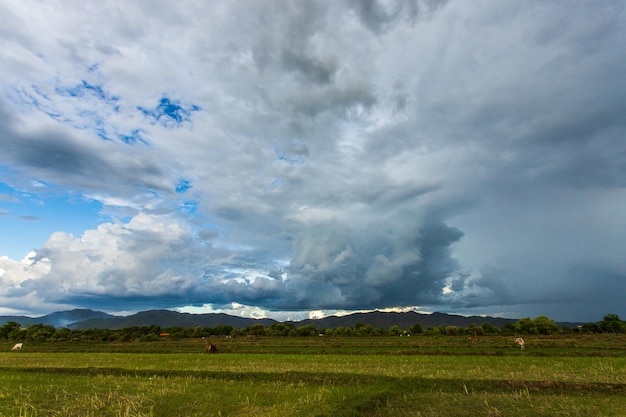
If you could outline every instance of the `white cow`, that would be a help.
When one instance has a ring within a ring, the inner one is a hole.
[[[519,337],[514,340],[519,346],[522,351],[525,347],[525,342],[523,338]]]
[[[11,351],[22,350],[23,343],[17,343],[12,347]]]

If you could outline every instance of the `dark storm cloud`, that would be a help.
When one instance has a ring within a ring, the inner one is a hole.
[[[330,58],[326,61],[323,61],[315,57],[307,56],[305,53],[288,50],[289,51],[283,51],[282,62],[285,68],[297,71],[303,75],[307,80],[316,84],[327,84],[332,82],[334,75],[337,70],[337,66],[336,61]]]
[[[459,267],[451,255],[451,246],[461,238],[463,233],[457,229],[447,226],[437,215],[428,215],[420,221],[399,221],[387,218],[371,223],[365,228],[354,228],[349,224],[333,224],[328,228],[307,231],[294,241],[294,256],[287,270],[290,276],[287,286],[291,286],[298,294],[297,298],[290,300],[280,300],[275,307],[291,309],[304,308],[370,308],[438,302],[445,279]]]
[[[89,141],[76,135],[72,130],[46,123],[37,128],[26,130],[17,128],[15,121],[7,120],[4,124],[5,128],[1,134],[3,150],[0,160],[32,172],[35,177],[46,177],[49,181],[74,186],[87,190],[99,187],[105,189],[112,187],[131,190],[138,186],[153,190],[171,191],[172,184],[167,184],[166,174],[157,160],[157,156],[149,149],[145,149],[142,155],[128,155],[123,146],[115,143]],[[102,182],[102,178],[109,178],[109,181]]]
[[[448,2],[444,0],[440,1],[438,0],[422,2],[416,0],[383,2],[376,0],[354,0],[350,3],[357,13],[363,25],[376,34],[380,34],[391,29],[398,19],[403,19],[413,24],[418,17],[424,16],[427,17]]]
[[[357,84],[339,88],[311,91],[307,94],[296,95],[290,98],[290,103],[295,112],[310,117],[314,117],[325,112],[333,112],[344,116],[345,117],[349,116],[350,110],[360,105],[366,108],[372,107],[376,102],[376,98],[369,86],[362,84]]]

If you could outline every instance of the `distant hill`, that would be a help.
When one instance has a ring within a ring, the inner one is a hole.
[[[291,323],[298,327],[313,324],[319,329],[328,329],[340,327],[354,327],[359,323],[377,328],[388,328],[396,324],[402,328],[407,328],[419,322],[424,328],[438,326],[451,326],[466,327],[472,323],[477,325],[488,323],[500,327],[507,323],[513,323],[517,320],[488,317],[467,317],[442,313],[424,314],[413,312],[400,313],[375,311],[366,313],[358,313],[342,316],[331,316],[320,319],[308,319]],[[77,329],[96,328],[103,328],[118,329],[127,327],[157,325],[161,327],[215,327],[219,325],[230,326],[237,328],[243,328],[256,324],[267,326],[277,322],[271,319],[257,319],[245,318],[224,314],[213,313],[205,314],[195,314],[183,313],[167,310],[150,310],[125,317],[103,318],[94,318],[70,324],[68,327]]]
[[[252,325],[259,324],[269,326],[278,321],[269,318],[261,319],[246,318],[220,313],[196,314],[184,313],[168,310],[152,310],[140,312],[129,316],[115,316],[102,312],[85,309],[78,309],[69,311],[56,312],[45,316],[33,318],[24,316],[0,316],[0,326],[12,320],[23,326],[38,324],[48,324],[58,328],[65,327],[76,329],[101,328],[118,329],[130,327],[138,327],[156,325],[164,328],[171,327],[203,327],[232,326],[236,328],[245,328]],[[418,322],[424,328],[439,326],[454,326],[465,328],[471,324],[480,325],[484,323],[488,323],[500,328],[509,323],[514,324],[518,319],[508,319],[485,316],[473,316],[469,317],[436,312],[431,314],[412,312],[384,312],[375,311],[364,313],[357,313],[341,316],[331,316],[319,319],[308,319],[291,323],[297,327],[314,324],[318,329],[331,329],[339,327],[349,327],[354,328],[358,323],[376,328],[389,328],[396,325],[405,330]],[[558,326],[569,327],[575,327],[583,323],[561,322]]]
[[[479,325],[485,323],[493,325],[500,328],[507,324],[515,324],[519,319],[510,319],[485,316],[463,316],[436,312],[431,314],[414,312],[386,312],[375,311],[364,313],[357,313],[341,316],[331,316],[320,319],[308,319],[297,322],[291,322],[298,326],[312,324],[321,329],[330,329],[340,327],[349,327],[353,328],[359,323],[377,328],[388,328],[395,325],[405,330],[418,322],[425,329],[429,327],[444,326],[456,326],[460,328],[465,328],[472,324]],[[584,323],[572,322],[559,322],[558,325],[562,327],[575,327]]]
[[[117,317],[106,313],[89,309],[76,309],[67,311],[56,312],[40,317],[14,316],[0,316],[0,326],[11,321],[16,322],[23,326],[26,326],[38,324],[51,325],[57,328],[64,327],[70,324],[90,319],[108,319]]]
[[[166,328],[169,327],[195,327],[200,326],[204,327],[231,326],[238,328],[244,328],[256,324],[261,324],[268,326],[277,322],[272,319],[260,319],[246,318],[219,313],[198,314],[182,313],[169,310],[151,310],[124,317],[102,318],[94,318],[70,324],[68,327],[74,329],[100,328],[119,329],[129,327],[135,327],[155,325]]]
[[[509,323],[515,323],[517,319],[508,319],[489,317],[476,316],[468,317],[443,313],[436,313],[429,314],[413,312],[383,312],[375,311],[364,313],[356,313],[343,316],[331,316],[320,319],[309,319],[294,323],[298,326],[312,324],[321,329],[326,328],[349,327],[353,328],[359,323],[377,328],[388,328],[394,325],[406,329],[417,323],[423,327],[448,326],[466,327],[472,324],[479,325],[485,323],[491,324],[500,328]]]

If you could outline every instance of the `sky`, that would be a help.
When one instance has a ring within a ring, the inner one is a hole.
[[[379,309],[522,318],[544,315],[559,321],[598,321],[607,313],[626,315],[626,6],[625,2],[460,0],[220,1],[79,1],[0,1],[0,314],[40,315],[77,307],[122,314],[157,309],[293,319]]]

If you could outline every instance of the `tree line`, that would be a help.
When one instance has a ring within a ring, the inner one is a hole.
[[[216,336],[230,337],[255,336],[289,337],[326,336],[410,336],[414,335],[437,336],[454,336],[467,335],[475,337],[479,336],[498,335],[506,336],[515,335],[535,335],[607,333],[616,334],[626,333],[626,323],[616,314],[607,314],[598,323],[590,323],[574,328],[560,326],[553,320],[545,316],[539,316],[533,319],[523,318],[514,323],[508,323],[500,328],[488,323],[478,325],[472,324],[463,328],[455,326],[437,326],[424,328],[417,322],[405,330],[396,325],[386,328],[376,328],[370,325],[358,323],[353,327],[340,327],[329,329],[320,329],[311,324],[297,327],[294,323],[277,323],[267,326],[257,324],[242,328],[220,325],[212,328],[200,326],[191,328],[179,327],[163,328],[157,325],[129,327],[118,329],[95,328],[78,330],[65,327],[57,328],[51,325],[39,324],[22,327],[19,323],[12,321],[0,327],[0,339],[15,342],[72,342],[87,341],[110,342],[141,341],[147,342],[168,339],[198,338]]]

